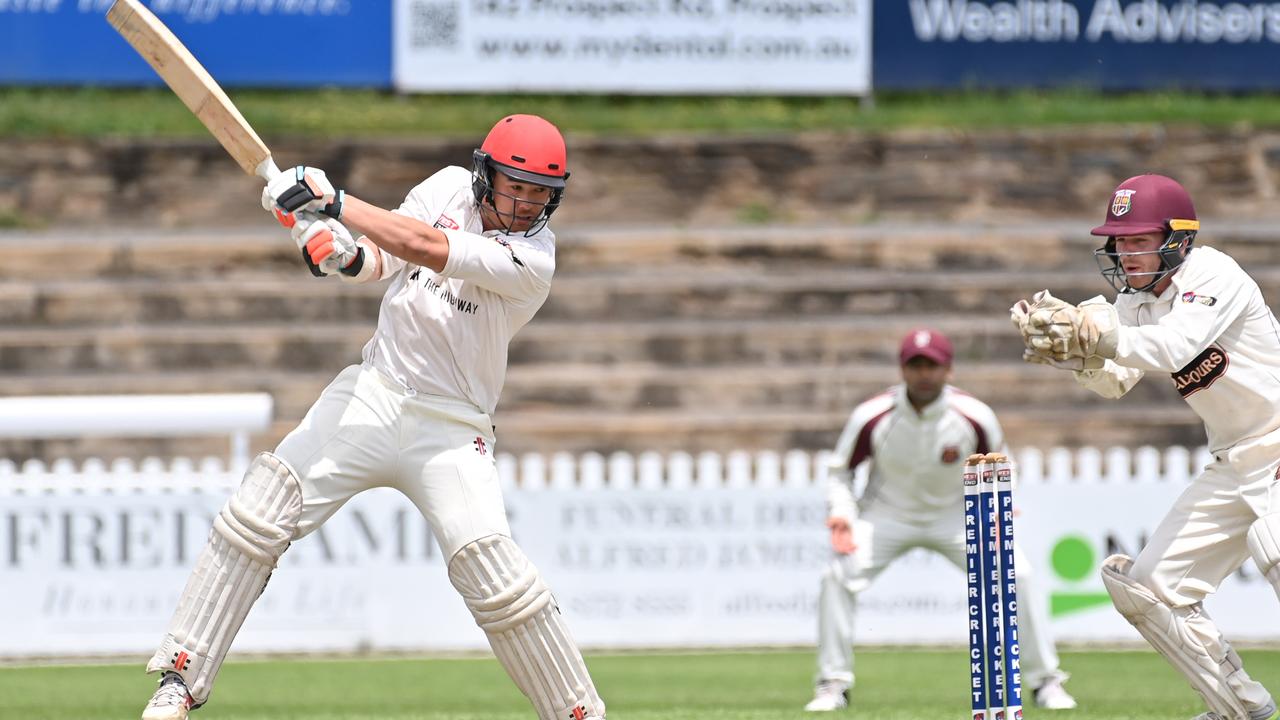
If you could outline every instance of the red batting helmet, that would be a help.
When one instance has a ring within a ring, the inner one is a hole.
[[[473,189],[477,202],[493,202],[493,172],[500,172],[513,179],[552,188],[551,197],[525,234],[532,235],[542,228],[559,204],[569,176],[565,143],[560,131],[550,122],[536,115],[516,114],[503,118],[491,129],[480,148],[473,151]]]
[[[1107,237],[1106,244],[1093,252],[1104,277],[1119,292],[1125,293],[1148,290],[1177,269],[1190,249],[1199,228],[1199,222],[1189,194],[1183,186],[1171,178],[1155,174],[1144,174],[1127,179],[1114,190],[1104,224],[1094,228],[1090,234]],[[1164,241],[1155,252],[1161,257],[1163,268],[1138,286],[1124,272],[1120,261],[1121,253],[1116,252],[1116,237],[1141,235],[1153,232],[1163,233]]]

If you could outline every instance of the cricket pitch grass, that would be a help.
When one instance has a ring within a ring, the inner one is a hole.
[[[339,659],[237,660],[234,653],[225,665],[210,704],[192,714],[198,720],[529,720],[536,716],[493,659]],[[812,652],[588,655],[588,662],[613,720],[749,720],[814,718],[801,709],[811,696]],[[1062,667],[1073,675],[1067,686],[1081,704],[1076,711],[1025,710],[1028,718],[1058,717],[1062,720],[1180,720],[1201,713],[1202,707],[1185,682],[1151,651],[1063,652]],[[834,713],[833,719],[934,720],[967,718],[966,686],[970,682],[964,649],[947,650],[877,649],[857,653],[858,680],[850,710]],[[133,664],[0,667],[0,718],[19,720],[82,720],[86,718],[137,718],[154,687],[154,679],[142,673],[143,658]],[[1251,649],[1241,653],[1253,677],[1280,692],[1280,650]]]

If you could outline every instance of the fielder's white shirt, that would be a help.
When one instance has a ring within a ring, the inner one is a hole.
[[[964,460],[971,454],[990,452],[1003,446],[1003,432],[993,411],[983,402],[951,386],[945,386],[938,399],[918,412],[908,401],[905,384],[897,385],[855,407],[830,459],[828,504],[830,515],[853,520],[858,509],[886,511],[909,522],[927,522],[941,518],[958,519],[963,496],[961,480]],[[852,488],[853,471],[864,461],[871,462],[867,482],[859,500],[854,500]]]
[[[450,165],[416,186],[396,211],[441,229],[449,238],[449,255],[442,273],[407,262],[379,249],[382,279],[393,279],[382,301],[376,333],[363,349],[364,362],[414,392],[467,400],[484,412],[492,415],[504,382],[509,340],[532,318],[548,296],[555,263],[554,235],[546,226],[533,236],[482,230],[481,214],[472,191],[470,170]]]
[[[1126,393],[1148,372],[1170,373],[1174,387],[1205,423],[1209,448],[1215,454],[1280,428],[1280,325],[1265,302],[1257,283],[1228,255],[1208,246],[1192,250],[1172,277],[1172,283],[1161,296],[1145,292],[1118,295],[1114,304],[1121,324],[1116,360],[1108,360],[1102,369],[1075,373],[1079,383],[1105,397],[1118,397]]]

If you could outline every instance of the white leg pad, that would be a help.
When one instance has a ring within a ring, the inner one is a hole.
[[[300,484],[291,467],[271,453],[261,453],[249,467],[241,485],[216,517],[208,540],[185,587],[162,644],[147,665],[147,672],[167,671],[180,673],[197,705],[206,703],[215,677],[232,642],[254,602],[263,591],[270,574],[294,537],[302,507]]]
[[[1132,560],[1125,555],[1112,555],[1102,565],[1103,581],[1118,611],[1137,629],[1140,634],[1184,676],[1210,709],[1226,720],[1249,720],[1249,708],[1260,708],[1270,703],[1270,694],[1244,671],[1241,660],[1199,605],[1173,608],[1157,598],[1152,592],[1129,577]]]
[[[449,562],[449,578],[486,634],[495,654],[519,689],[529,698],[541,720],[583,720],[587,718],[605,718],[605,707],[596,690],[577,645],[570,635],[552,595],[536,569],[510,537],[491,535],[466,545]]]
[[[1259,570],[1270,582],[1280,599],[1280,513],[1272,513],[1261,517],[1252,523],[1247,534],[1247,543],[1251,554]]]

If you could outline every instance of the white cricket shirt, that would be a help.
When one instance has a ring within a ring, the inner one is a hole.
[[[393,280],[382,301],[376,333],[363,349],[364,362],[414,392],[467,400],[484,412],[492,415],[504,382],[509,341],[534,315],[548,296],[555,263],[554,234],[545,227],[532,237],[495,231],[483,232],[480,212],[472,191],[470,171],[454,165],[441,170],[415,187],[396,211],[441,229],[449,238],[449,255],[442,273],[407,262],[379,249],[382,278]]]
[[[1076,372],[1077,382],[1104,396],[1118,398],[1134,386],[1147,371],[1169,373],[1175,389],[1205,423],[1209,448],[1215,454],[1280,428],[1280,328],[1254,280],[1228,255],[1208,246],[1192,250],[1172,277],[1172,283],[1160,297],[1148,292],[1120,294],[1114,303],[1121,325],[1115,361],[1108,361],[1101,370]]]
[[[908,400],[905,384],[899,384],[855,407],[829,460],[829,515],[853,519],[857,509],[888,511],[908,522],[929,522],[943,516],[959,517],[963,494],[962,477],[965,458],[974,453],[986,453],[1003,447],[1003,433],[994,413],[986,404],[948,384],[936,400],[918,413]],[[870,461],[869,476],[860,498],[855,501],[852,490],[853,471],[864,461]]]

